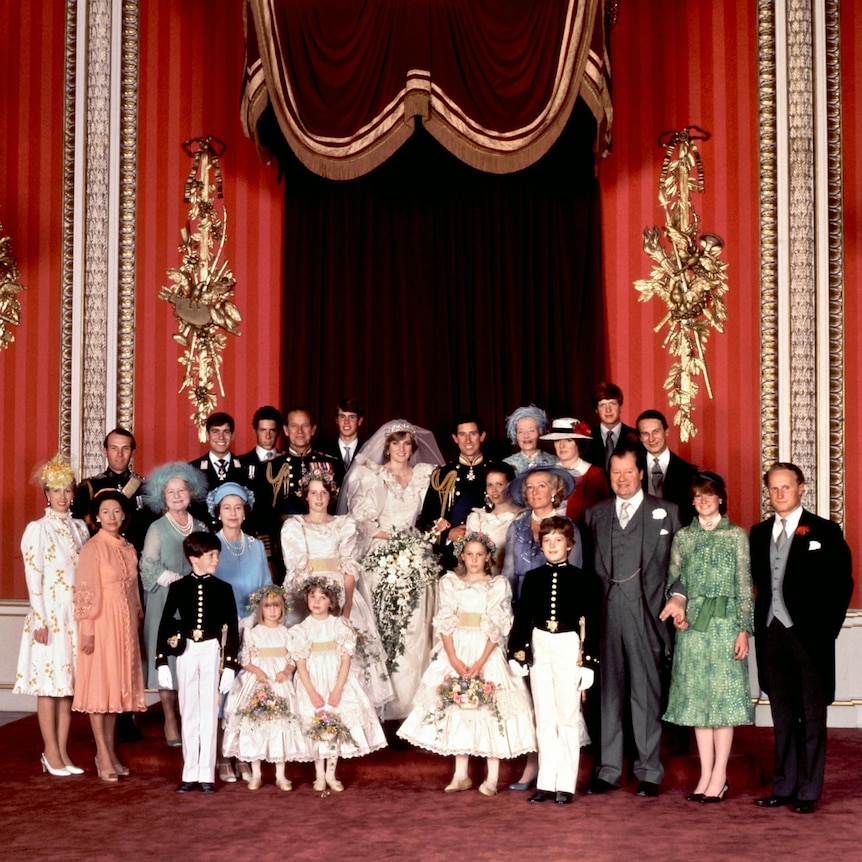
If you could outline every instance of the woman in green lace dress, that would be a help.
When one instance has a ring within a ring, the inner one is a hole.
[[[674,536],[669,569],[669,594],[684,592],[688,598],[684,620],[678,626],[668,707],[663,719],[675,724],[694,727],[701,764],[700,780],[688,800],[694,802],[721,802],[727,791],[727,766],[735,726],[752,723],[754,716],[748,672],[748,638],[753,629],[753,591],[750,570],[748,536],[743,529],[730,523],[726,516],[727,498],[725,483],[718,474],[702,472],[693,481],[692,492],[697,518]]]

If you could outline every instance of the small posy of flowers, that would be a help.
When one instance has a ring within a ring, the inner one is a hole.
[[[795,535],[803,536],[807,535],[810,531],[810,526],[800,525],[795,529]]]
[[[339,712],[330,707],[325,706],[317,709],[305,734],[312,740],[329,743],[335,746],[350,745],[357,747],[354,739],[349,729],[344,723]]]
[[[503,730],[502,718],[497,703],[497,687],[494,682],[480,677],[463,677],[450,672],[444,678],[443,682],[437,687],[435,705],[425,718],[425,722],[439,722],[448,708],[455,706],[464,709],[486,708],[495,716],[502,734]]]
[[[387,671],[391,674],[398,668],[398,658],[405,653],[404,638],[412,615],[418,606],[420,594],[426,586],[437,581],[441,572],[440,565],[432,549],[430,534],[421,535],[404,532],[394,532],[388,541],[371,551],[365,559],[364,569],[376,583],[372,595],[372,600],[382,644],[386,654]]]
[[[246,707],[237,710],[237,716],[246,717],[255,721],[268,721],[278,719],[294,719],[286,699],[276,694],[268,683],[259,683],[254,689],[251,699]]]

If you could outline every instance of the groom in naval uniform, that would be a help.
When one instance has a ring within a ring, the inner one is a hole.
[[[851,554],[838,524],[810,513],[801,506],[805,486],[802,471],[793,463],[775,462],[763,477],[775,515],[751,528],[750,541],[752,576],[756,590],[755,611],[755,643],[760,687],[768,694],[774,727],[775,757],[772,794],[756,800],[757,805],[768,809],[792,804],[794,813],[813,814],[822,790],[825,763],[827,706],[835,697],[835,646],[852,594]]]
[[[458,460],[438,468],[432,475],[418,525],[423,530],[434,528],[440,535],[440,544],[443,551],[444,566],[454,568],[456,561],[452,549],[454,543],[466,533],[465,522],[472,509],[484,505],[487,466],[481,448],[486,436],[484,424],[478,416],[471,413],[460,413],[453,423],[452,439],[458,447],[459,455]]]
[[[591,539],[594,571],[602,583],[604,597],[600,660],[601,743],[599,765],[587,793],[601,794],[619,788],[622,778],[625,700],[630,708],[634,743],[638,751],[633,770],[640,783],[636,795],[655,797],[664,773],[659,758],[661,731],[661,666],[669,655],[672,641],[670,624],[659,619],[664,605],[672,535],[680,528],[677,505],[652,496],[642,491],[643,469],[638,449],[622,446],[610,458],[610,483],[615,496],[588,509],[584,520]]]

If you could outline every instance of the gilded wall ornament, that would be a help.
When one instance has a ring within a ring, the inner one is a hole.
[[[3,228],[0,223],[0,348],[7,348],[15,339],[14,333],[9,327],[20,325],[20,315],[21,307],[16,294],[27,288],[18,282],[20,275],[15,258],[12,253],[10,237],[2,235]]]
[[[222,398],[225,394],[220,371],[227,334],[239,335],[238,326],[242,318],[233,301],[235,280],[226,260],[222,260],[226,236],[227,210],[223,203],[223,186],[219,158],[224,152],[224,144],[214,136],[188,140],[182,145],[193,161],[185,186],[184,200],[191,204],[186,225],[180,232],[182,240],[179,250],[183,264],[177,269],[166,271],[173,284],[160,289],[157,297],[173,304],[178,330],[172,337],[185,349],[178,361],[186,370],[179,392],[187,390],[194,407],[192,419],[198,428],[201,442],[205,440],[205,422],[217,403],[214,381]]]
[[[692,204],[691,195],[704,192],[702,161],[695,140],[709,140],[710,134],[694,126],[689,126],[679,132],[665,132],[658,140],[665,152],[659,183],[659,202],[664,210],[666,222],[662,232],[656,227],[643,229],[644,250],[654,263],[649,279],[635,281],[634,287],[640,293],[639,300],[644,303],[656,295],[667,305],[667,313],[653,329],[657,334],[667,325],[667,332],[661,346],[679,359],[673,363],[663,386],[668,392],[669,405],[678,409],[673,421],[679,426],[681,440],[686,441],[698,432],[691,418],[695,398],[701,388],[694,379],[701,375],[709,398],[713,397],[708,375],[705,351],[710,326],[723,333],[727,315],[723,297],[727,290],[726,262],[721,259],[724,243],[718,235],[699,232],[699,218]],[[662,233],[669,242],[670,248],[662,241]]]

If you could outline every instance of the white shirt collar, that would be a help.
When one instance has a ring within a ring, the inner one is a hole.
[[[358,437],[351,442],[347,443],[343,442],[340,437],[338,442],[342,457],[349,452],[352,456],[355,451],[357,447],[358,441]]]
[[[264,449],[258,445],[255,445],[255,450],[258,460],[262,462],[268,460],[267,453],[271,450],[274,458],[277,453],[276,449],[270,450]]]
[[[644,496],[642,489],[640,489],[628,500],[624,500],[618,497],[615,497],[615,505],[617,517],[619,518],[621,505],[626,502],[630,504],[631,508],[629,514],[629,518],[637,511],[643,502]]]
[[[210,450],[208,454],[210,461],[215,469],[218,470],[220,458],[218,457]],[[233,457],[232,453],[228,452],[222,459],[225,460],[228,467],[232,464]]]
[[[663,474],[666,474],[669,465],[670,455],[671,454],[669,448],[666,448],[658,457],[659,464],[662,470]],[[651,471],[656,456],[655,456],[647,452],[647,472]]]
[[[788,538],[792,538],[799,524],[803,510],[802,505],[786,516],[786,533]],[[777,537],[781,530],[781,520],[776,514],[773,529],[773,538]]]
[[[619,441],[622,424],[620,420],[616,425],[609,429],[605,426],[601,424],[602,440],[606,442],[608,433],[613,433],[615,442]]]

